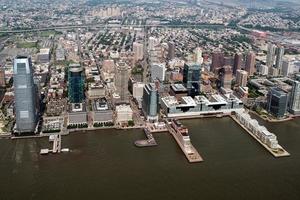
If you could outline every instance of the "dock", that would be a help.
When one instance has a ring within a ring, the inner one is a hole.
[[[40,152],[41,155],[46,155],[50,153],[55,153],[53,154],[64,152],[69,152],[69,149],[67,148],[62,149],[61,146],[61,136],[60,134],[56,134],[54,135],[50,135],[49,138],[49,142],[52,142],[53,143],[52,147],[53,145],[52,149],[41,149]]]
[[[263,143],[260,139],[256,137],[254,133],[253,133],[241,123],[240,123],[234,115],[230,115],[231,118],[241,127],[250,135],[258,142],[269,152],[276,158],[285,157],[290,156],[290,155],[283,147],[278,144],[278,148],[277,149],[273,149],[268,146],[267,144]]]
[[[175,130],[169,125],[167,125],[167,127],[170,133],[174,138],[181,149],[185,155],[188,161],[191,163],[201,162],[204,161],[203,159],[196,149],[191,143],[189,147],[189,153],[187,150],[180,141],[180,140],[177,135]]]
[[[142,140],[138,140],[133,143],[138,147],[149,147],[156,146],[158,145],[156,141],[150,131],[146,128],[143,129],[145,134],[147,138],[148,139]]]

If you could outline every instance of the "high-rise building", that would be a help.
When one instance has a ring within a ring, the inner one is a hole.
[[[124,62],[118,62],[116,65],[116,66],[115,85],[117,93],[120,95],[120,101],[124,103],[126,103],[128,100],[129,99],[128,94],[128,83],[129,79],[128,68],[127,64]]]
[[[261,64],[258,69],[259,69],[259,71],[260,75],[264,75],[265,76],[269,74],[269,68],[265,65]]]
[[[37,108],[37,103],[38,105],[36,94],[36,87],[34,83],[33,74],[32,62],[30,57],[21,56],[17,56],[14,60],[14,66],[13,70],[14,74],[14,79],[15,101],[16,127],[16,132],[21,133],[34,132],[36,128],[38,115]]]
[[[276,59],[275,68],[277,68],[277,70],[278,68],[280,75],[282,70],[282,66],[284,51],[284,47],[281,46],[277,48],[276,53]]]
[[[232,67],[228,65],[226,66],[224,66],[222,70],[221,76],[220,80],[221,78],[221,86],[224,88],[229,89],[231,88],[232,78],[233,80],[232,73]]]
[[[214,71],[219,68],[223,67],[225,63],[224,54],[221,52],[216,52],[212,53],[212,60],[211,71]]]
[[[299,115],[300,113],[300,83],[299,81],[295,81],[294,80],[293,85],[290,98],[289,106],[289,110],[292,114]]]
[[[84,99],[84,85],[83,66],[82,68],[80,64],[72,64],[69,66],[68,81],[68,94],[69,102],[72,103],[82,103]]]
[[[157,79],[162,82],[163,81],[165,80],[165,75],[166,67],[164,63],[154,63],[152,64],[151,65],[151,80],[153,81]]]
[[[195,63],[185,63],[183,71],[183,82],[188,91],[188,95],[193,96],[199,95],[200,91],[200,81],[201,71],[200,73],[201,68],[200,65],[199,65]]]
[[[155,47],[159,42],[157,38],[153,37],[149,37],[148,44],[148,50],[152,50],[154,47],[155,49]]]
[[[285,92],[281,89],[277,87],[272,87],[268,93],[267,98],[267,111],[271,113],[273,115],[278,118],[280,118],[284,117],[286,113],[288,100],[288,96],[286,92]]]
[[[4,65],[3,67],[0,63],[0,87],[5,87],[6,86],[5,75],[5,70]]]
[[[136,42],[135,43],[134,41],[133,46],[134,60],[137,61],[142,60],[144,56],[144,53],[143,44]]]
[[[233,74],[236,74],[237,70],[241,69],[243,61],[243,55],[239,53],[236,53],[234,57],[233,72]]]
[[[203,63],[202,50],[200,47],[197,47],[194,51],[194,62],[200,65]]]
[[[255,60],[256,58],[255,53],[251,52],[250,51],[247,55],[246,59],[245,70],[248,72],[249,76],[252,76],[256,70],[255,67],[256,62]]]
[[[279,75],[279,69],[274,67],[272,67],[268,69],[268,75],[272,76],[276,76],[275,77]]]
[[[153,82],[148,84],[146,84],[143,91],[143,101],[142,106],[143,112],[148,121],[157,121],[158,119],[158,111],[159,105],[158,107],[159,97],[158,90]]]
[[[169,42],[168,45],[168,59],[171,60],[175,58],[175,44],[173,42]]]
[[[292,65],[291,65],[289,60],[283,60],[282,63],[282,75],[284,76],[288,76],[288,75],[293,73],[293,69]]]
[[[143,95],[143,92],[145,84],[140,82],[137,82],[133,84],[133,93],[132,93],[134,98],[137,99],[142,99]]]
[[[274,44],[270,43],[268,45],[268,50],[267,54],[266,63],[267,67],[269,68],[273,67],[275,60],[276,46]]]
[[[237,70],[236,75],[236,83],[239,85],[237,86],[246,87],[247,85],[248,72],[247,72],[243,70]]]

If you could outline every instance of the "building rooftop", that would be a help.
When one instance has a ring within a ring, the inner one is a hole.
[[[171,89],[176,92],[187,92],[187,90],[184,86],[183,84],[173,84],[172,86],[171,84]]]
[[[94,111],[104,111],[109,109],[108,103],[106,99],[107,98],[102,98],[95,100],[93,103],[93,107]]]

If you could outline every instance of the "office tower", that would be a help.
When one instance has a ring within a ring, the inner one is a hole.
[[[275,59],[276,46],[274,44],[270,43],[268,45],[268,50],[267,54],[266,63],[267,67],[269,68],[273,67]]]
[[[127,64],[124,62],[118,62],[116,65],[116,69],[115,84],[117,93],[120,95],[120,101],[125,103],[128,102],[129,98],[128,97],[128,83],[129,79],[128,68]]]
[[[157,79],[162,82],[163,81],[165,80],[165,75],[166,67],[164,63],[154,63],[152,64],[151,65],[151,80],[153,81]]]
[[[258,66],[258,70],[260,75],[264,75],[265,76],[269,74],[269,68],[265,65],[261,64]]]
[[[290,98],[289,106],[289,110],[292,114],[299,115],[300,113],[300,83],[299,81],[295,81],[294,80],[293,85]]]
[[[237,70],[236,75],[236,83],[239,85],[237,86],[246,87],[247,85],[248,72],[247,72],[243,70]]]
[[[197,47],[194,51],[194,62],[200,65],[203,63],[202,50],[200,47]]]
[[[195,63],[185,63],[183,71],[183,82],[188,91],[188,95],[193,97],[200,94],[200,81],[201,71],[200,73],[201,68],[200,65],[199,65]]]
[[[143,95],[143,91],[144,89],[145,83],[137,82],[133,84],[133,89],[132,93],[134,98],[137,99],[141,99]]]
[[[272,87],[268,93],[267,98],[267,111],[273,115],[278,118],[280,118],[284,117],[287,109],[288,97],[287,93],[285,92],[281,89],[277,87]]]
[[[158,119],[158,107],[159,97],[158,90],[154,83],[148,83],[150,84],[146,84],[143,91],[143,101],[142,106],[143,112],[148,121],[157,121]]]
[[[33,73],[33,69],[32,65],[31,58],[23,56],[17,56],[14,60],[14,66],[13,70],[14,74],[14,79],[15,101],[16,127],[16,132],[21,133],[34,132],[36,128],[38,115],[37,110],[37,104],[38,104],[36,96],[36,87],[34,84]]]
[[[5,87],[6,86],[5,75],[5,70],[4,66],[1,66],[0,64],[0,87]]]
[[[277,48],[276,55],[276,59],[275,68],[276,68],[278,69],[280,74],[281,74],[282,68],[282,64],[284,52],[284,47],[281,46]]]
[[[220,52],[214,52],[212,55],[212,60],[211,71],[214,71],[219,68],[223,67],[225,63],[224,54]]]
[[[274,67],[270,67],[272,68],[269,68],[268,75],[271,76],[275,76],[275,77],[279,75],[279,69]]]
[[[289,60],[283,60],[282,63],[282,75],[284,76],[288,76],[288,75],[293,73],[293,69],[292,65],[291,65]]]
[[[222,87],[227,89],[231,89],[231,85],[233,77],[232,76],[232,67],[227,65],[228,66],[225,66],[223,67],[220,80],[221,80],[221,85]]]
[[[256,62],[255,61],[256,57],[255,59],[255,54],[253,52],[249,52],[247,55],[246,59],[245,70],[248,72],[249,76],[252,76],[256,70],[255,67]]]
[[[234,57],[233,72],[233,74],[236,74],[237,70],[241,69],[243,61],[243,55],[239,53],[236,53]]]
[[[82,68],[80,64],[71,64],[69,65],[68,82],[68,94],[69,102],[72,103],[82,103],[84,99],[84,83],[83,66]]]
[[[135,43],[134,41],[133,46],[134,60],[135,62],[143,59],[144,55],[144,53],[143,44],[136,42]]]
[[[161,46],[157,45],[159,46],[156,46],[149,51],[149,63],[157,63],[161,61],[163,57],[163,55]]]
[[[169,42],[168,45],[168,59],[171,60],[175,58],[175,44],[173,42]]]
[[[149,37],[148,44],[148,50],[152,50],[159,42],[157,38],[153,37]]]

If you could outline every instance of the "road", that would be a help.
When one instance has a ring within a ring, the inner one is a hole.
[[[82,28],[110,28],[129,27],[136,28],[155,27],[174,27],[181,28],[188,27],[192,28],[211,27],[225,27],[224,25],[220,24],[205,24],[185,25],[170,25],[166,24],[150,25],[134,25],[108,24],[88,24],[84,25],[73,25],[59,26],[55,26],[39,28],[28,29],[12,30],[0,30],[0,33],[17,33],[36,32],[40,31],[57,30],[64,30]]]

